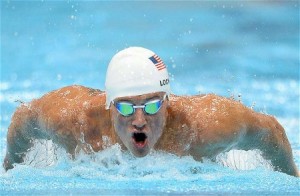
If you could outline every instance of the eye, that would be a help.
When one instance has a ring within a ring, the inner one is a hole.
[[[133,104],[125,103],[120,102],[122,103],[117,103],[116,106],[117,110],[124,116],[128,116],[132,114],[134,111],[134,109],[132,105]]]
[[[149,103],[148,102],[145,106],[145,112],[149,114],[153,114],[157,113],[161,106],[161,102],[160,100],[157,100],[153,101]]]

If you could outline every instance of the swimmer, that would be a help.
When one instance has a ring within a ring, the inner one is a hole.
[[[4,163],[5,170],[12,169],[16,163],[22,163],[26,153],[33,145],[34,139],[45,139],[50,140],[62,147],[74,158],[79,151],[83,151],[88,154],[100,151],[118,142],[124,150],[129,150],[135,157],[145,157],[152,149],[164,151],[181,156],[189,155],[200,162],[204,157],[214,160],[218,154],[233,149],[247,150],[259,149],[266,160],[270,160],[275,170],[294,176],[300,176],[294,161],[290,144],[283,128],[274,117],[255,112],[237,101],[212,94],[189,96],[178,96],[171,94],[169,75],[165,64],[155,53],[147,49],[139,47],[131,47],[117,53],[112,59],[108,67],[105,84],[106,92],[81,86],[69,86],[51,92],[27,104],[22,104],[15,112],[8,130],[7,139],[7,151]]]

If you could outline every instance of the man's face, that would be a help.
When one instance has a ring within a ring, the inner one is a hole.
[[[162,134],[166,122],[167,114],[167,109],[168,101],[166,98],[162,103],[162,105],[158,112],[154,114],[146,114],[142,108],[136,108],[134,113],[129,116],[122,116],[112,103],[110,107],[112,122],[117,133],[121,140],[124,144],[135,156],[140,157],[146,156],[156,143]],[[131,103],[136,106],[143,105],[151,101],[159,100],[163,100],[165,93],[161,92],[146,94],[137,96],[123,97],[118,98],[114,100],[115,103],[119,103],[124,102]]]

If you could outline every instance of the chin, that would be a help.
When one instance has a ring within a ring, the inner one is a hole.
[[[147,145],[145,145],[142,147],[135,145],[137,144],[131,143],[130,148],[128,148],[132,154],[136,157],[144,157],[149,154],[150,150],[150,147]]]
[[[142,151],[138,150],[131,150],[131,153],[136,157],[140,158],[144,157],[148,155],[150,150],[146,150]]]

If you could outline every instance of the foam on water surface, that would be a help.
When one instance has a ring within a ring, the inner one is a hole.
[[[67,193],[77,191],[83,193],[87,191],[91,193],[147,193],[218,193],[241,193],[257,191],[257,187],[256,183],[265,183],[259,185],[259,192],[267,192],[269,193],[281,191],[283,187],[277,186],[286,186],[284,192],[297,191],[289,187],[297,185],[297,181],[293,181],[293,177],[273,171],[266,167],[266,162],[256,163],[256,167],[251,166],[248,171],[241,171],[236,169],[245,169],[236,164],[236,162],[242,163],[244,166],[249,164],[246,159],[240,158],[247,156],[251,159],[257,159],[257,152],[253,151],[245,155],[245,152],[237,152],[222,156],[217,159],[225,165],[230,166],[234,165],[235,169],[227,168],[209,161],[202,163],[195,161],[191,156],[180,157],[163,152],[152,151],[149,155],[143,158],[137,158],[133,156],[128,152],[122,152],[120,145],[115,145],[101,152],[91,155],[79,154],[75,160],[71,160],[63,151],[48,141],[38,141],[34,150],[28,154],[26,165],[20,165],[6,173],[2,172],[1,184],[10,187],[10,192],[29,193],[30,189],[40,193],[45,192],[51,193],[62,192]],[[38,150],[43,146],[48,149],[48,153],[44,153]],[[286,185],[280,180],[283,178],[293,184]],[[52,160],[52,162],[47,161],[42,163],[41,159]],[[51,191],[46,188],[51,186]],[[238,180],[239,186],[235,186]]]
[[[276,193],[282,191],[288,193],[293,193],[299,190],[291,187],[296,187],[299,182],[292,177],[278,172],[273,172],[269,163],[261,158],[258,151],[232,151],[219,155],[216,163],[206,160],[203,163],[195,161],[192,157],[188,156],[180,157],[160,151],[153,151],[147,156],[143,158],[137,158],[133,156],[127,151],[123,152],[118,144],[112,146],[103,151],[89,155],[79,153],[74,161],[63,150],[59,148],[50,141],[42,141],[36,141],[35,145],[27,155],[26,162],[24,165],[18,165],[12,170],[6,173],[2,171],[3,176],[0,180],[2,185],[9,188],[9,192],[32,193],[29,191],[33,190],[39,193],[55,193],[59,192],[68,193],[84,193],[86,192],[103,194],[114,193],[126,194],[133,193],[147,193],[151,194],[160,193],[183,193],[187,194],[196,193]],[[51,191],[46,188],[51,186]],[[237,182],[240,186],[235,186]]]

